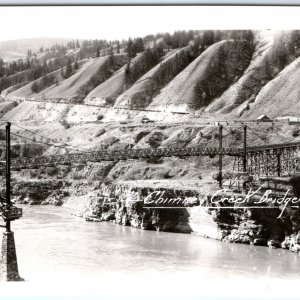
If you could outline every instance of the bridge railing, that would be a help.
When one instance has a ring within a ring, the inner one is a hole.
[[[19,158],[11,160],[11,168],[20,168],[30,166],[52,165],[59,164],[79,163],[89,161],[111,161],[133,159],[145,159],[153,157],[158,158],[175,156],[179,157],[194,156],[213,156],[220,155],[238,156],[242,154],[242,149],[238,148],[224,148],[220,149],[215,147],[204,147],[201,146],[197,147],[187,147],[183,148],[175,147],[162,147],[154,149],[152,148],[135,149],[115,150],[105,150],[95,151],[88,153],[73,153],[57,155],[48,155],[36,157],[24,158]],[[5,167],[4,164],[0,163],[0,167]]]

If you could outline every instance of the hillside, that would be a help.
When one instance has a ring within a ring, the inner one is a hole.
[[[122,94],[126,87],[125,76],[126,66],[124,66],[114,73],[109,79],[102,83],[94,89],[88,94],[84,100],[84,103],[91,104],[112,105],[120,94]],[[140,60],[143,55],[144,54],[140,53],[129,63],[132,65],[136,63],[138,64]]]
[[[152,49],[147,49],[131,57],[115,43],[112,48],[104,48],[108,55],[94,58],[86,58],[79,60],[75,58],[83,53],[89,54],[92,48],[90,42],[80,48],[71,48],[66,50],[65,55],[73,58],[72,66],[77,63],[79,69],[73,69],[70,78],[62,77],[61,68],[33,80],[35,70],[29,69],[2,78],[5,87],[7,80],[12,82],[9,87],[3,90],[1,95],[8,101],[59,101],[88,105],[80,107],[73,106],[68,109],[73,113],[66,115],[68,122],[76,124],[82,122],[93,121],[129,120],[135,116],[142,116],[144,111],[165,111],[171,113],[159,116],[151,116],[152,119],[165,121],[174,119],[173,113],[191,113],[204,118],[221,118],[226,119],[255,117],[260,107],[265,112],[271,104],[271,94],[277,89],[269,88],[273,85],[282,87],[275,96],[287,99],[271,111],[271,115],[275,117],[296,112],[289,109],[297,104],[295,98],[296,89],[292,88],[297,79],[297,58],[300,47],[297,31],[271,31],[267,30],[253,32],[253,42],[249,33],[238,32],[217,34],[212,32],[198,34],[184,47],[170,49],[162,37],[152,44],[148,36],[146,45],[151,45]],[[58,58],[46,56],[49,64],[66,63],[66,58],[62,56],[59,47],[51,52],[52,56],[57,52]],[[108,108],[96,109],[100,105]],[[156,48],[155,44],[161,42],[160,46]],[[18,113],[13,117],[19,120]],[[113,53],[121,50],[122,54]],[[289,76],[292,81],[287,81]]]
[[[108,59],[108,57],[97,58],[92,60],[88,62],[79,69],[75,74],[68,78],[64,80],[57,86],[52,86],[47,89],[43,91],[45,98],[60,98],[68,100],[72,99],[77,97],[79,92],[78,89],[84,84],[96,73],[98,69],[102,67]]]
[[[118,107],[127,107],[137,109],[144,108],[148,106],[151,102],[154,97],[158,94],[161,88],[169,82],[183,69],[195,58],[192,54],[190,47],[186,47],[186,48],[175,50],[168,52],[163,58],[162,56],[161,62],[141,77],[132,87],[127,90],[121,95],[117,98],[115,106]]]
[[[276,77],[263,87],[253,102],[254,103],[250,103],[248,110],[243,113],[242,118],[257,118],[260,114],[265,114],[270,117],[273,118],[280,116],[299,116],[300,104],[300,87],[299,83],[300,77],[300,57],[294,61],[287,67],[281,72]]]
[[[107,72],[110,67],[109,62],[110,56],[101,57],[89,60],[85,59],[78,62],[79,69],[75,71],[73,75],[66,79],[62,78],[60,70],[55,71],[46,76],[53,76],[52,80],[56,82],[56,83],[47,88],[42,89],[39,93],[32,92],[32,83],[14,91],[8,95],[9,99],[23,98],[26,99],[30,98],[31,99],[61,99],[64,101],[78,100],[81,96],[81,88],[88,84],[93,78],[99,74]],[[125,64],[124,55],[117,55],[114,62],[116,66],[120,65]],[[35,82],[39,83],[44,78],[42,78]],[[108,76],[105,73],[104,76]]]
[[[204,111],[210,113],[217,112],[221,114],[228,113],[237,108],[238,111],[244,108],[249,101],[253,100],[264,84],[269,80],[266,68],[266,62],[273,51],[274,39],[272,32],[268,31],[263,31],[261,32],[257,32],[255,38],[256,47],[251,61],[248,67],[238,81],[231,86],[219,97],[215,99],[206,107]],[[241,108],[238,106],[242,104]]]
[[[41,89],[41,91],[37,93],[32,90],[32,86],[34,82],[38,83],[39,85],[43,80],[43,78],[39,78],[39,79],[33,82],[31,82],[25,85],[18,89],[19,88],[8,89],[3,93],[8,94],[9,94],[9,99],[13,100],[28,99],[44,99],[45,95],[44,92],[46,88],[47,90],[47,86]],[[61,75],[61,70],[57,70],[48,74],[48,76],[51,76],[56,83],[56,85],[57,85],[61,84],[59,83],[64,80]],[[76,72],[79,73],[81,69],[88,61],[87,59],[83,59],[85,60],[81,60],[78,62],[79,70]]]
[[[162,89],[159,95],[155,97],[148,108],[156,109],[182,111],[189,111],[199,109],[206,106],[214,97],[223,92],[239,77],[250,62],[251,57],[246,51],[244,52],[245,43],[241,42],[237,43],[231,40],[225,40],[214,44],[205,51],[195,60],[172,80],[166,87]],[[235,63],[239,61],[238,65]]]
[[[271,98],[270,94],[277,90],[269,87],[273,84],[282,87],[276,95],[286,100],[275,107],[271,113],[274,117],[292,113],[290,107],[296,105],[294,96],[296,92],[292,87],[298,75],[295,62],[299,54],[300,45],[297,31],[253,31],[253,35],[242,31],[223,33],[209,31],[187,36],[192,41],[186,42],[188,46],[170,49],[165,38],[156,39],[155,43],[147,38],[145,45],[153,47],[138,53],[133,52],[132,57],[116,42],[111,48],[104,43],[104,50],[108,55],[95,58],[91,57],[78,60],[79,56],[90,55],[94,43],[84,42],[80,48],[72,48],[61,50],[60,46],[48,53],[38,53],[37,58],[45,55],[47,69],[37,60],[30,61],[30,68],[2,78],[3,86],[9,86],[2,90],[2,97],[11,101],[58,101],[89,105],[80,109],[76,106],[68,108],[75,114],[67,116],[68,122],[73,123],[95,121],[97,117],[104,120],[129,120],[135,115],[130,110],[136,111],[136,115],[143,115],[142,111],[170,111],[169,115],[161,117],[151,116],[156,120],[173,120],[172,113],[191,113],[204,118],[244,118],[257,116],[253,111],[258,111],[260,106],[265,113]],[[71,58],[73,69],[69,78],[62,77],[61,69],[55,65],[63,64],[66,71],[67,55]],[[100,106],[108,108],[98,110],[93,106]],[[140,38],[136,42],[142,50]],[[40,73],[47,73],[34,80]],[[291,82],[285,83],[290,76]],[[78,66],[75,70],[75,60]],[[55,71],[49,72],[53,67]]]
[[[0,41],[0,57],[7,61],[16,59],[25,58],[29,49],[34,52],[38,52],[41,47],[46,48],[50,47],[56,44],[66,44],[73,39],[51,38],[27,38],[29,39],[24,39],[5,41]]]

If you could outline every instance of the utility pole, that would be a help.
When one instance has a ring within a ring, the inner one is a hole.
[[[6,191],[5,200],[6,202],[2,204],[1,210],[2,216],[5,222],[5,231],[3,234],[1,247],[0,266],[0,281],[22,281],[23,279],[19,276],[17,259],[14,238],[14,234],[11,230],[10,222],[19,218],[22,216],[22,209],[12,207],[11,202],[11,189],[10,154],[10,131],[11,123],[7,121],[6,128]]]
[[[222,137],[223,126],[221,125],[219,125],[219,177],[218,175],[219,183],[219,187],[222,188],[222,149],[223,135]]]

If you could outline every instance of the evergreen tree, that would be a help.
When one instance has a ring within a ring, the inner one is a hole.
[[[73,65],[74,70],[77,70],[78,68],[78,59],[77,57],[74,63],[74,67]]]
[[[26,69],[30,69],[31,67],[29,59],[27,58],[25,67]]]
[[[126,87],[130,85],[131,83],[131,60],[130,58],[126,66],[125,71],[125,83]]]
[[[1,57],[0,60],[0,77],[3,77],[5,73],[4,65],[4,61]]]
[[[136,56],[136,52],[135,51],[133,42],[131,38],[129,38],[126,49],[126,53],[127,52],[130,59],[135,57]]]
[[[298,50],[300,47],[300,30],[293,30],[291,34],[289,43],[288,44],[288,49],[291,54],[297,55]]]
[[[66,70],[64,75],[66,75],[63,77],[67,78],[71,76],[72,74],[72,68],[71,61],[68,57],[67,65],[66,66]]]
[[[112,48],[112,46],[109,51],[109,65],[113,67],[114,65],[115,60],[114,59],[114,54]]]
[[[97,47],[96,53],[96,57],[100,57],[100,47]]]
[[[121,42],[117,41],[117,48],[116,53],[119,54],[120,52],[120,43]]]
[[[274,76],[273,75],[273,71],[271,65],[270,59],[268,58],[266,58],[265,63],[265,70],[266,78],[267,80],[271,80]]]
[[[135,54],[136,53],[143,52],[145,50],[144,47],[143,39],[141,38],[137,38],[136,40],[135,38],[134,44],[133,48],[134,47]]]
[[[39,86],[37,82],[38,81],[34,81],[32,85],[31,84],[31,89],[34,93],[38,93],[39,91]]]
[[[42,70],[42,74],[44,75],[48,73],[49,71],[48,72],[48,67],[46,61],[46,60],[43,61]]]

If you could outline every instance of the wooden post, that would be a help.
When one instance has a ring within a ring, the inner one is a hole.
[[[219,183],[219,187],[222,188],[222,155],[223,157],[222,152],[222,144],[223,138],[222,134],[223,126],[221,125],[219,125],[219,177],[218,175]]]

